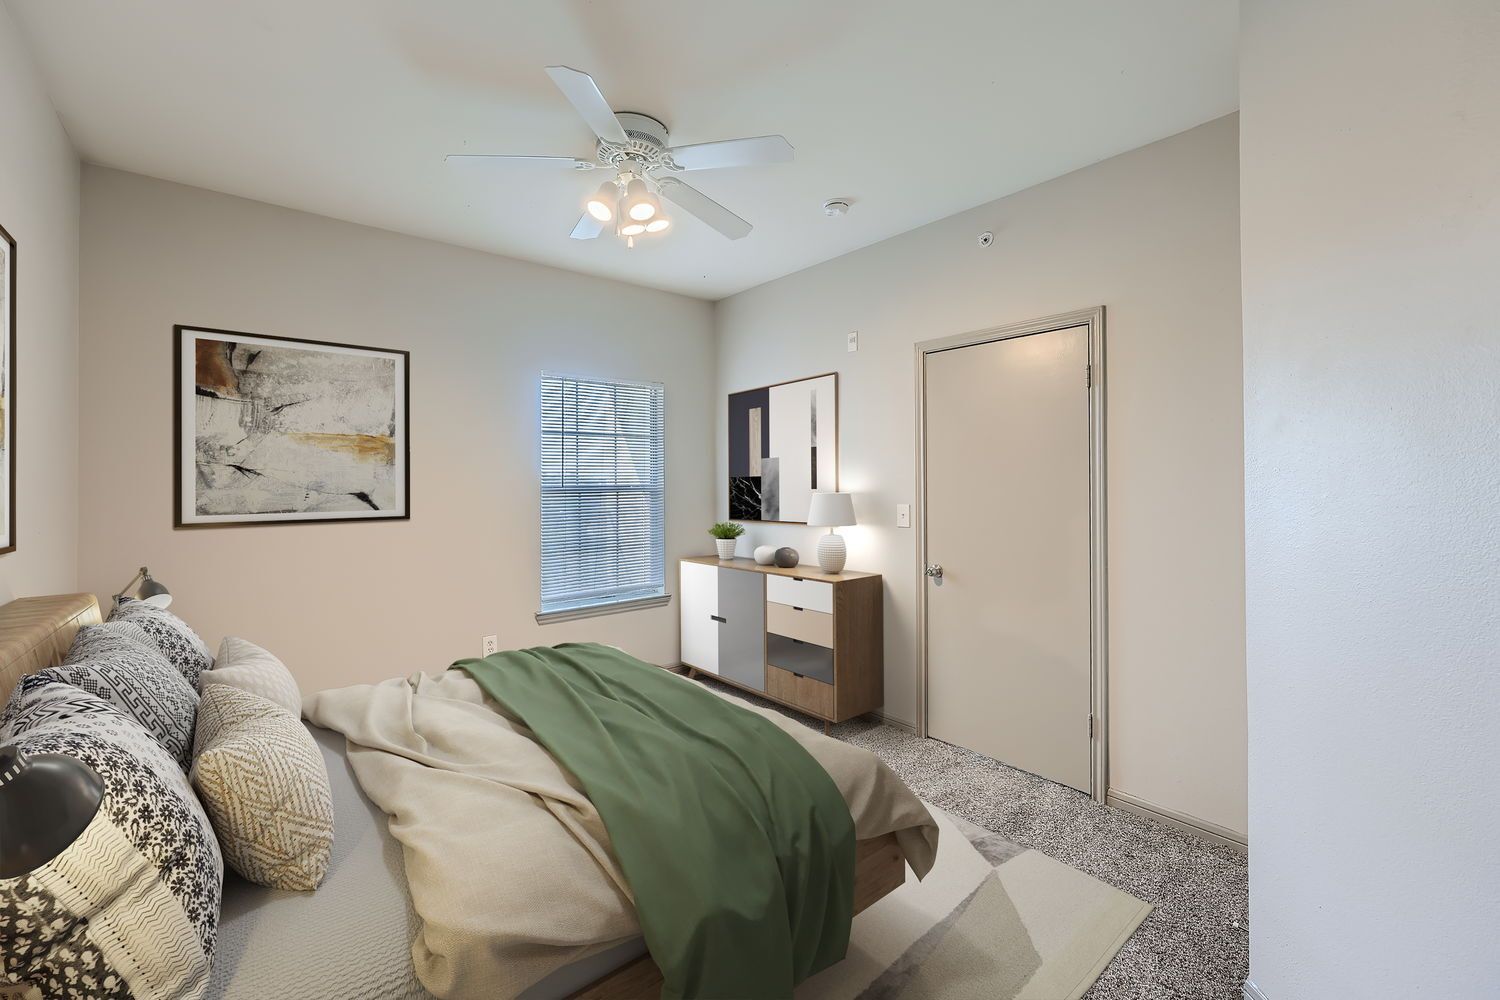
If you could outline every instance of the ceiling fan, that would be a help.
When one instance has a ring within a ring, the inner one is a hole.
[[[570,234],[573,239],[595,239],[610,222],[631,248],[637,236],[663,232],[672,225],[659,200],[664,198],[734,241],[751,233],[751,224],[678,178],[678,174],[689,171],[792,161],[795,151],[782,135],[770,135],[671,147],[666,125],[647,114],[613,111],[589,74],[564,66],[548,66],[546,72],[597,136],[595,161],[565,156],[536,156],[501,154],[449,154],[446,162],[535,161],[551,162],[581,171],[607,169],[615,173],[586,200],[585,210]]]

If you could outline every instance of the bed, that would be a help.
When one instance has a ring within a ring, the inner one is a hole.
[[[208,996],[227,1000],[274,995],[288,1000],[343,997],[388,1000],[427,1000],[433,996],[422,986],[413,963],[412,943],[422,924],[407,883],[402,844],[392,835],[385,813],[364,793],[352,769],[344,736],[307,724],[327,766],[334,801],[335,827],[333,857],[325,882],[315,893],[295,893],[256,886],[231,873],[226,875],[217,946]],[[0,699],[5,699],[20,677],[60,662],[79,627],[101,621],[98,603],[90,594],[21,599],[0,607]],[[519,995],[529,1000],[577,997],[594,999],[656,996],[663,981],[638,935],[561,965]],[[911,831],[892,831],[858,840],[855,847],[854,912],[860,912],[900,886],[905,878]],[[798,742],[827,739],[817,734],[797,735]]]

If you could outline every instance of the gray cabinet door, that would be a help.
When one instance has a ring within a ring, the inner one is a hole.
[[[718,614],[723,620],[719,626],[719,676],[758,691],[765,691],[764,626],[765,602],[763,577],[761,573],[721,568],[718,572]]]

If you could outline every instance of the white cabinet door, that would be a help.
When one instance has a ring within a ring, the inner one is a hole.
[[[681,659],[684,664],[705,672],[719,673],[719,660],[718,567],[701,563],[680,562],[679,598],[681,603]]]

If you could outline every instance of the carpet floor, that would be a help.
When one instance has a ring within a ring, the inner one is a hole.
[[[1086,994],[1084,1000],[1239,1000],[1248,968],[1248,881],[1246,857],[1232,849],[1214,845],[1135,814],[1093,802],[1087,795],[948,744],[919,738],[901,728],[859,718],[834,727],[831,735],[874,752],[923,799],[1017,844],[1038,851],[1154,905],[1154,909]]]

